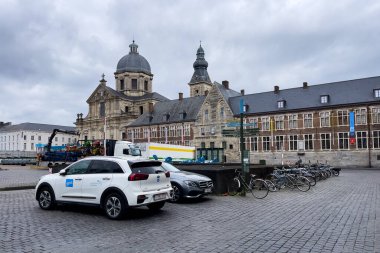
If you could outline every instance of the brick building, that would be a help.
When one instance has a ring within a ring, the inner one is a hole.
[[[250,151],[251,162],[256,163],[260,160],[265,160],[270,164],[278,164],[290,161],[294,162],[299,157],[307,162],[327,162],[334,165],[341,165],[380,166],[380,77],[367,78],[309,86],[305,81],[302,87],[282,90],[277,85],[272,92],[266,92],[231,98],[230,102],[235,118],[240,117],[239,106],[241,98],[248,107],[244,122],[252,123],[252,127],[260,128],[257,136],[245,138],[245,148]],[[354,125],[350,125],[350,117],[352,117]]]

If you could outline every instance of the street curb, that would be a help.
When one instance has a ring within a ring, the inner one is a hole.
[[[28,185],[24,186],[18,186],[4,187],[0,188],[0,192],[3,191],[7,191],[22,190],[35,189],[35,185]]]

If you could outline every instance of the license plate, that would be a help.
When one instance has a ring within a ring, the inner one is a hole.
[[[165,193],[161,193],[163,194],[157,194],[153,196],[154,201],[165,200],[167,198],[167,194]]]
[[[207,190],[206,188],[204,192],[207,193],[211,193],[211,188],[207,188]]]

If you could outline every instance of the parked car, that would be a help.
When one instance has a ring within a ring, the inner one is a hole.
[[[199,198],[211,193],[212,192],[213,184],[212,180],[206,176],[194,173],[180,170],[173,165],[165,162],[161,163],[165,171],[170,172],[170,180],[173,190],[173,194],[170,202],[177,202],[183,198]]]
[[[154,210],[158,210],[162,208],[167,200],[171,199],[172,189],[170,182],[170,172],[164,171],[160,161],[142,160],[129,160],[132,158],[110,157],[105,157],[97,156],[82,159],[72,164],[58,173],[43,176],[39,181],[36,187],[36,198],[41,208],[46,210],[51,209],[58,203],[75,203],[100,206],[105,212],[110,219],[121,219],[127,212],[129,207],[146,206],[150,209]]]

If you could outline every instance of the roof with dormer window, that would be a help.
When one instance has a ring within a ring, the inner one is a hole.
[[[370,104],[376,102],[380,102],[378,97],[376,98],[373,91],[380,88],[380,77],[370,77],[359,79],[328,83],[303,87],[280,90],[276,93],[272,91],[241,96],[232,97],[229,99],[229,103],[235,115],[239,115],[240,107],[240,100],[243,99],[245,103],[249,105],[249,110],[246,114],[260,114],[275,113],[280,112],[276,102],[282,100],[286,101],[286,111],[294,111],[306,109],[316,109],[328,107],[333,107],[360,104]],[[327,95],[329,100],[327,104],[322,104],[320,98]]]
[[[167,123],[173,123],[195,121],[196,117],[203,103],[205,96],[198,96],[196,97],[192,97],[174,100],[158,102],[154,105],[153,112],[146,112],[128,126],[134,127],[148,125]],[[182,118],[184,113],[186,114],[185,120]],[[171,115],[166,121],[166,115]]]

